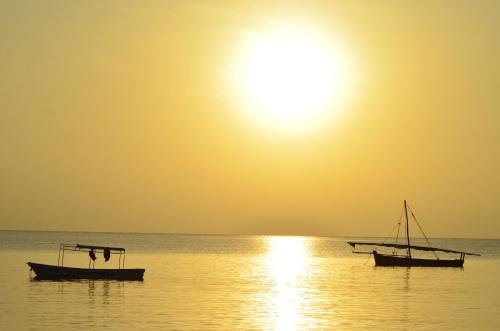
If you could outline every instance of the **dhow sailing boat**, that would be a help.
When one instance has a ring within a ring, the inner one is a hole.
[[[403,208],[406,221],[406,243],[398,243],[399,232],[401,221],[399,221],[396,239],[395,243],[357,242],[348,242],[354,249],[353,253],[362,254],[373,254],[376,266],[409,267],[463,267],[465,255],[481,256],[477,254],[447,249],[432,247],[427,237],[420,226],[415,216],[407,204],[405,199]],[[428,245],[429,246],[418,246],[410,244],[409,230],[408,211],[409,211],[422,233]],[[361,246],[365,245],[369,246],[390,247],[394,249],[392,254],[382,254],[374,250],[371,252],[363,252],[355,251],[357,245]],[[412,250],[429,251],[433,253],[436,259],[416,258],[412,256]],[[460,259],[440,259],[436,253],[437,252],[453,253],[460,254]],[[407,254],[397,254],[396,250],[405,250]]]

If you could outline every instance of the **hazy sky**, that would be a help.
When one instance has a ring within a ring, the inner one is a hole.
[[[0,229],[283,234],[324,235],[386,235],[399,218],[403,198],[408,200],[428,235],[460,237],[500,237],[500,1],[106,1],[0,1]],[[311,26],[347,49],[356,79],[345,102],[332,110],[336,115],[316,131],[290,136],[260,130],[239,116],[244,105],[232,95],[227,80],[228,68],[245,36],[266,33],[266,26],[278,22],[304,27]]]

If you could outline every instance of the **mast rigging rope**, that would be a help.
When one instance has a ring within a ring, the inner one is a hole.
[[[416,223],[418,227],[422,233],[430,249],[431,247],[432,249],[431,244],[425,233],[419,223],[416,217],[410,207],[408,205],[408,208],[411,214],[413,219]],[[437,254],[433,249],[432,251],[437,260],[439,260],[439,258]]]

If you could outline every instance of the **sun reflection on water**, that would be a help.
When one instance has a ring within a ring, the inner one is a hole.
[[[269,248],[265,258],[265,263],[268,273],[269,279],[272,284],[272,289],[269,294],[268,326],[272,330],[300,330],[306,324],[311,328],[311,321],[306,321],[305,313],[309,304],[304,292],[305,284],[310,273],[309,263],[310,247],[308,238],[299,237],[273,237],[269,239]]]

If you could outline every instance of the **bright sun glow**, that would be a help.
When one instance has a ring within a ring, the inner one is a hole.
[[[321,34],[305,29],[295,29],[287,27],[278,27],[262,33],[251,33],[246,38],[242,53],[234,71],[237,88],[247,114],[260,125],[277,131],[290,132],[304,131],[324,123],[335,109],[340,108],[340,101],[345,97],[350,81],[350,69],[344,52],[339,45],[335,45],[330,38],[321,38]]]

